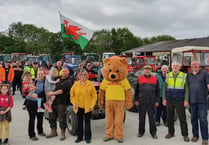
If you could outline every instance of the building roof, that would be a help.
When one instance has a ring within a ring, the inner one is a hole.
[[[159,42],[135,48],[130,50],[124,51],[125,53],[138,52],[169,52],[173,49],[181,47],[189,46],[193,46],[208,47],[209,50],[209,38],[195,38],[193,39],[185,39],[181,40],[165,41]]]

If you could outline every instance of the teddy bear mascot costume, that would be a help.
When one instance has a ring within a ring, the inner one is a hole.
[[[128,69],[127,68],[128,62],[126,58],[122,58],[118,56],[113,56],[103,60],[103,62],[104,66],[102,71],[104,79],[103,80],[100,86],[100,88],[98,98],[98,102],[100,109],[103,109],[104,104],[105,104],[106,124],[106,133],[105,137],[102,141],[109,141],[113,139],[114,137],[114,127],[116,132],[115,137],[118,142],[121,143],[123,142],[123,122],[124,118],[125,108],[130,109],[132,106],[132,94],[131,87],[126,77],[128,73]]]

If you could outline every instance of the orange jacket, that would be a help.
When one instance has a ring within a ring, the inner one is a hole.
[[[12,82],[14,79],[14,71],[12,67],[10,67],[8,77],[7,76],[8,80],[6,81]],[[5,81],[6,76],[5,69],[6,68],[0,68],[0,82],[3,81]]]

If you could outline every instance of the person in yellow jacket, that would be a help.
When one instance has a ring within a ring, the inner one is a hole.
[[[81,69],[78,76],[80,80],[76,81],[72,87],[70,93],[70,98],[71,102],[73,105],[73,109],[74,111],[77,115],[78,125],[77,134],[77,138],[74,142],[78,143],[83,140],[83,117],[85,121],[85,139],[86,143],[91,143],[91,127],[90,123],[91,117],[91,111],[93,110],[97,100],[97,95],[96,90],[92,82],[88,80],[88,74],[86,70],[82,69]]]

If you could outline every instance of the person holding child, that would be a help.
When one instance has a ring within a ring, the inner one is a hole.
[[[38,73],[38,77],[35,83],[36,88],[35,89],[34,93],[29,94],[26,98],[27,100],[26,105],[28,112],[29,116],[28,133],[29,136],[31,140],[36,141],[39,139],[37,138],[34,129],[35,123],[35,119],[37,116],[37,126],[38,134],[41,136],[45,136],[45,134],[43,131],[43,120],[44,112],[39,112],[38,109],[38,103],[37,99],[38,98],[41,99],[41,107],[43,107],[43,103],[44,103],[46,98],[44,90],[44,85],[45,73],[43,70],[39,70]],[[23,92],[27,90],[28,89],[24,89],[25,87],[23,86]],[[23,74],[23,78],[25,78],[26,72]],[[25,82],[24,81],[26,79],[23,79],[23,85],[24,85]],[[32,87],[28,90],[33,90],[34,88]],[[37,97],[36,99],[35,95],[37,94]],[[30,78],[28,80],[32,78],[30,76]],[[34,94],[35,92],[36,94]]]
[[[5,84],[2,84],[0,90],[0,144],[2,144],[2,143],[6,145],[7,143],[8,145],[9,139],[9,133],[10,135],[9,127],[9,123],[11,120],[11,110],[13,106],[13,99],[11,95],[9,93],[9,85]],[[3,132],[4,132],[4,136],[5,138],[3,142],[2,141]]]

